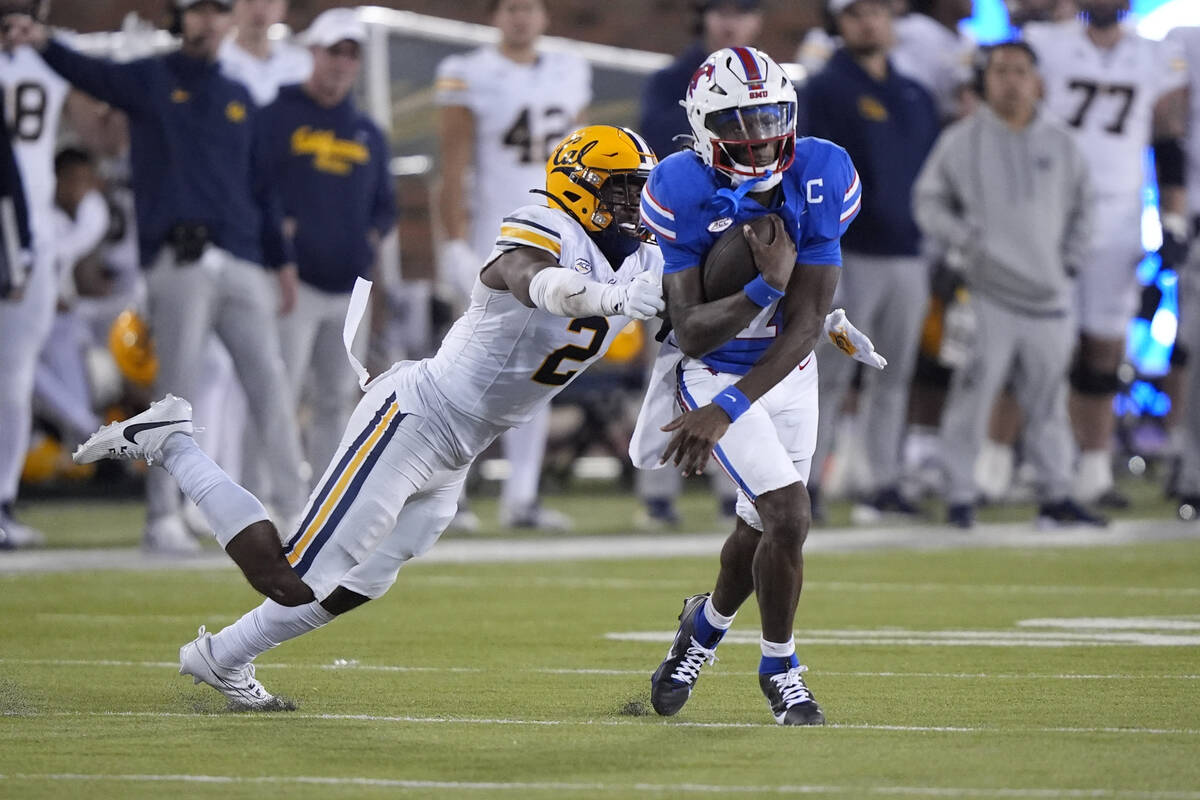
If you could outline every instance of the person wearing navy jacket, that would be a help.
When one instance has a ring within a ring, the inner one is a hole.
[[[244,86],[222,75],[216,60],[219,45],[231,29],[231,0],[173,0],[181,46],[174,52],[124,63],[86,56],[51,37],[48,28],[29,17],[9,18],[5,36],[9,45],[29,44],[39,50],[47,64],[77,88],[126,112],[130,125],[132,175],[142,266],[147,272],[150,317],[159,364],[154,393],[190,396],[204,376],[199,374],[201,348],[209,331],[215,331],[231,354],[247,395],[272,473],[269,501],[282,520],[298,517],[306,497],[297,424],[286,381],[275,314],[290,311],[295,299],[297,277],[290,244],[283,236],[280,200],[261,167],[264,157],[258,111]],[[148,510],[143,546],[150,550],[184,552],[198,549],[179,515],[180,494],[166,471],[152,470],[148,476]]]
[[[869,521],[884,513],[915,515],[918,509],[900,491],[900,456],[911,380],[916,363],[917,347],[929,294],[929,263],[922,255],[921,233],[914,219],[911,195],[917,176],[940,131],[939,114],[933,97],[919,83],[896,71],[887,54],[894,41],[891,5],[886,0],[827,0],[844,44],[804,87],[809,135],[832,140],[846,149],[858,169],[865,192],[857,224],[843,237],[844,266],[835,301],[871,338],[888,343],[889,367],[869,386],[860,419],[865,423],[864,443],[873,486],[854,509],[855,520]],[[821,363],[819,425],[809,493],[819,503],[819,481],[836,430],[840,407],[854,376],[854,366],[843,359],[827,359]]]
[[[350,410],[355,378],[343,351],[342,329],[355,279],[369,276],[375,263],[377,243],[394,227],[396,212],[393,185],[389,171],[390,151],[383,132],[355,106],[350,93],[359,75],[366,30],[352,9],[336,7],[319,14],[303,37],[313,55],[313,72],[304,84],[281,87],[276,99],[261,112],[268,180],[282,191],[285,228],[292,233],[300,278],[296,310],[280,319],[282,349],[293,401],[297,403],[311,370],[318,390],[308,400],[313,413],[304,443],[309,464],[328,464],[336,451]]]

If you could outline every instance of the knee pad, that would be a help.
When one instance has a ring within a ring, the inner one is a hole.
[[[1121,389],[1121,382],[1116,372],[1096,371],[1081,361],[1077,361],[1070,371],[1069,380],[1072,387],[1080,394],[1091,396],[1103,396],[1115,394]]]

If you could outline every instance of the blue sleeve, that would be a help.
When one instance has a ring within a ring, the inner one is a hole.
[[[51,38],[41,54],[46,63],[76,88],[100,100],[129,113],[135,113],[147,107],[149,98],[153,96],[152,81],[149,71],[152,62],[145,59],[121,64],[81,54]]]
[[[395,185],[390,170],[390,147],[382,132],[375,131],[377,175],[376,190],[371,213],[371,226],[382,238],[396,225],[397,211],[395,192]]]
[[[253,130],[252,163],[252,187],[255,201],[260,210],[262,221],[261,242],[263,250],[265,266],[275,269],[297,262],[294,245],[290,238],[284,236],[283,223],[285,214],[282,199],[277,188],[280,184],[276,174],[279,168],[279,159],[277,154],[286,152],[279,144],[272,141],[274,127],[271,123],[279,110],[275,103],[265,109],[257,109],[247,100],[247,108],[251,109]]]
[[[840,239],[861,209],[862,187],[858,174],[849,156],[842,148],[830,145],[831,153],[817,180],[821,181],[819,192],[822,202],[809,204],[808,224],[810,228],[803,242],[797,244],[797,263],[810,264],[841,264]]]
[[[673,170],[675,162],[660,165],[654,169],[642,193],[641,212],[643,222],[655,236],[664,259],[664,273],[678,272],[700,264],[709,247],[707,239],[693,235],[694,223],[689,224],[689,204],[675,200],[682,195],[686,195],[686,191],[680,191],[678,170]],[[681,212],[677,220],[676,209]]]

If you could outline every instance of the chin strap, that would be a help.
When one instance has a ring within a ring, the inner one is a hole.
[[[725,188],[718,189],[715,194],[714,203],[717,213],[723,216],[735,217],[740,209],[741,201],[753,188],[758,183],[769,179],[774,174],[773,170],[767,170],[763,175],[748,179],[735,189]]]

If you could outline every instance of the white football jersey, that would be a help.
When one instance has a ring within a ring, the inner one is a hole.
[[[1151,142],[1154,105],[1164,94],[1185,84],[1186,76],[1183,60],[1175,43],[1153,41],[1139,36],[1133,28],[1125,25],[1119,42],[1109,50],[1098,49],[1087,36],[1085,23],[1076,19],[1058,23],[1031,23],[1025,27],[1024,37],[1037,53],[1045,87],[1044,108],[1070,127],[1088,163],[1098,201],[1105,206],[1130,204],[1140,209],[1145,150]]]
[[[1167,39],[1180,48],[1186,63],[1190,95],[1190,109],[1185,146],[1187,168],[1186,181],[1189,211],[1194,215],[1200,215],[1200,27],[1178,27],[1169,32]]]
[[[0,84],[3,88],[5,118],[12,137],[14,154],[20,168],[30,216],[30,225],[36,250],[49,254],[54,251],[54,198],[56,184],[54,162],[62,108],[70,89],[69,84],[45,63],[35,49],[23,45],[10,52],[0,50]]]
[[[491,424],[516,427],[528,421],[548,401],[602,355],[629,320],[625,317],[591,317],[570,319],[524,305],[509,292],[490,289],[476,279],[468,309],[451,328],[436,355],[427,362],[428,373],[444,399],[460,411]],[[625,284],[644,271],[661,277],[663,259],[657,247],[645,243],[615,271],[584,229],[563,211],[542,206],[525,206],[505,216],[489,263],[510,250],[520,247],[533,247],[550,253],[564,269],[571,269],[589,279],[606,284]]]
[[[942,119],[954,119],[961,116],[962,110],[959,94],[962,88],[973,81],[973,61],[977,46],[970,36],[947,28],[927,15],[909,12],[893,21],[896,41],[889,56],[898,71],[920,83],[935,98]]]
[[[591,67],[584,59],[564,53],[541,53],[533,64],[518,64],[504,57],[496,47],[489,46],[445,58],[438,67],[435,86],[436,102],[443,106],[464,106],[472,112],[475,121],[473,162],[474,172],[470,190],[471,245],[481,260],[490,252],[502,219],[512,209],[540,201],[528,190],[544,187],[546,162],[557,143],[577,127],[576,120],[591,101]]]
[[[312,70],[312,59],[309,50],[287,42],[272,42],[270,56],[266,59],[261,59],[242,48],[231,36],[221,44],[218,57],[224,75],[246,86],[256,104],[265,106],[274,100],[281,86],[305,82],[310,75]]]

